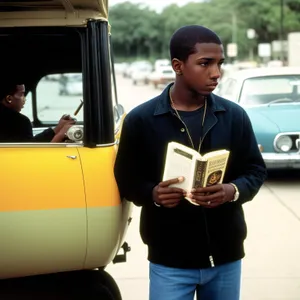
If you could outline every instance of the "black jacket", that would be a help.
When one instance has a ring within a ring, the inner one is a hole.
[[[230,101],[211,94],[208,100],[208,110],[203,132],[204,136],[202,147],[202,154],[213,150],[226,149],[231,151],[224,183],[234,182],[239,190],[240,196],[237,202],[226,203],[216,208],[210,209],[195,206],[183,199],[177,207],[169,209],[155,206],[152,199],[152,189],[162,180],[164,161],[168,142],[175,141],[190,146],[187,134],[181,131],[182,123],[173,113],[169,103],[168,86],[161,95],[133,109],[125,118],[115,165],[115,175],[121,195],[127,199],[142,207],[140,227],[140,232],[143,240],[148,246],[149,252],[148,257],[151,262],[179,268],[204,268],[210,266],[209,255],[212,255],[216,265],[237,260],[244,257],[244,241],[247,231],[242,204],[253,199],[266,179],[266,169],[248,116],[242,107]]]
[[[4,105],[0,103],[0,143],[13,143],[36,142],[50,142],[53,138],[55,134],[53,129],[49,128],[37,135],[33,136],[33,132],[31,123],[28,117],[22,114],[4,106]]]

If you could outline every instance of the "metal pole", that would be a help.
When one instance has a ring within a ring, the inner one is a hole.
[[[284,46],[283,48],[284,42],[283,44],[284,36],[284,0],[280,0],[280,41],[281,45],[280,58],[283,63],[284,59]]]
[[[232,43],[235,43],[237,46],[237,20],[235,10],[233,10],[232,15]],[[237,57],[232,57],[231,59],[231,63],[233,63],[236,58],[237,60]]]
[[[232,43],[237,43],[237,20],[235,11],[233,11],[232,14]]]

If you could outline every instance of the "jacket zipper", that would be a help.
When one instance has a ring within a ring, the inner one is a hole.
[[[213,256],[211,252],[210,237],[209,235],[207,222],[205,212],[202,207],[202,211],[204,215],[205,224],[205,228],[207,239],[208,249],[210,254],[208,258],[209,258],[209,260],[211,267],[215,267]],[[213,126],[210,126],[201,139],[201,144],[199,148],[199,152],[200,152],[204,139],[207,134],[212,128],[215,124],[211,125]],[[182,124],[185,128],[186,132],[188,130],[186,124],[181,120],[178,117],[174,112],[173,114]]]

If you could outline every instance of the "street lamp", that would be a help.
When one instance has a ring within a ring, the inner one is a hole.
[[[284,60],[284,48],[283,43],[284,27],[284,0],[279,0],[280,2],[280,27],[279,38],[281,45],[280,58],[283,63]]]

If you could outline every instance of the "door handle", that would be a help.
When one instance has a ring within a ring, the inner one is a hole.
[[[73,155],[67,155],[67,158],[73,159],[73,160],[77,158],[77,156]]]

